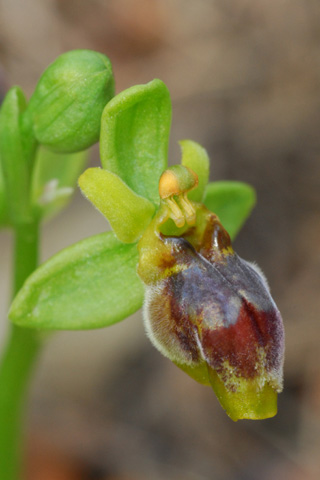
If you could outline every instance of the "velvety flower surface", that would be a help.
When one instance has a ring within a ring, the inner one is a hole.
[[[254,265],[243,260],[233,251],[229,236],[217,217],[200,204],[194,205],[197,219],[194,225],[188,227],[181,236],[164,235],[161,231],[169,216],[168,206],[164,204],[139,243],[140,257],[138,273],[146,285],[146,300],[144,310],[146,330],[153,344],[166,356],[199,382],[212,386],[221,404],[232,419],[250,418],[254,419],[269,418],[277,413],[277,393],[282,390],[282,374],[284,350],[284,332],[281,316],[270,294],[268,285],[261,271]]]

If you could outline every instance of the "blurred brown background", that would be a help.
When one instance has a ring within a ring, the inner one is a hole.
[[[2,95],[11,84],[19,84],[30,95],[41,72],[59,54],[72,48],[90,48],[107,54],[113,63],[118,91],[137,83],[144,83],[156,77],[165,81],[172,93],[173,109],[170,162],[179,162],[178,139],[191,138],[207,148],[212,162],[212,179],[235,179],[250,182],[258,191],[258,205],[236,242],[236,250],[247,259],[257,261],[269,278],[273,294],[283,314],[286,330],[285,390],[279,399],[279,412],[276,418],[259,422],[245,421],[234,423],[223,413],[212,391],[195,383],[152,348],[144,334],[140,313],[111,328],[93,332],[61,333],[49,339],[35,375],[30,399],[28,421],[28,445],[25,480],[268,480],[308,480],[320,478],[320,240],[320,0],[166,0],[0,0],[0,82]],[[105,220],[77,193],[71,206],[43,229],[43,260],[75,241],[106,229]],[[5,232],[0,235],[0,315],[5,320],[9,292],[10,234]],[[0,326],[0,345],[5,335],[4,320]],[[98,164],[98,151],[96,147],[91,157]]]

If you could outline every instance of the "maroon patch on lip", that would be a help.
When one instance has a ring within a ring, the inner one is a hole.
[[[283,333],[281,319],[279,313],[274,309],[268,312],[260,311],[251,304],[243,300],[243,304],[236,323],[227,327],[220,327],[216,330],[202,329],[202,345],[209,364],[220,373],[223,373],[223,365],[224,361],[228,361],[230,366],[234,368],[236,375],[249,379],[259,375],[259,369],[257,370],[256,365],[262,361],[258,356],[257,348],[261,347],[264,351],[266,355],[264,368],[269,372],[275,369],[279,369],[281,365],[283,346]]]

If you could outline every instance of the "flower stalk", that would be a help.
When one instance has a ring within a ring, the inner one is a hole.
[[[0,363],[0,471],[2,480],[17,480],[20,476],[22,466],[26,400],[30,377],[41,346],[39,335],[37,331],[12,325],[9,332],[8,341]],[[36,221],[25,225],[20,225],[15,228],[14,267],[14,282],[13,293],[16,294],[26,279],[37,266],[38,252],[38,225]]]

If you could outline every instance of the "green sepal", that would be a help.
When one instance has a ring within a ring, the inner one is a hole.
[[[31,189],[31,203],[35,213],[38,218],[46,218],[51,217],[56,214],[67,205],[75,188],[79,176],[84,169],[88,159],[88,151],[86,150],[71,154],[58,154],[44,148],[40,147],[37,152],[32,178]]]
[[[221,222],[230,235],[231,239],[234,239],[251,212],[256,202],[256,197],[255,190],[249,185],[245,183],[233,181],[220,181],[211,183],[207,187],[207,188],[204,200],[204,204],[219,217]]]
[[[98,328],[111,325],[124,319],[140,308],[143,302],[144,290],[142,283],[136,274],[136,267],[138,260],[138,253],[136,244],[127,245],[120,242],[111,231],[91,237],[61,251],[38,268],[27,280],[15,298],[8,315],[12,322],[23,327],[50,330],[74,330]]]
[[[22,90],[18,87],[12,87],[8,92],[3,102],[0,112],[0,143],[1,159],[4,188],[10,223],[15,224],[23,222],[28,222],[30,217],[29,192],[30,171],[23,148],[20,126],[21,113],[26,109],[26,101]]]
[[[179,142],[182,152],[182,157],[181,164],[193,170],[197,174],[198,178],[198,185],[195,189],[191,190],[188,194],[188,198],[193,201],[201,203],[204,197],[209,178],[210,161],[208,155],[206,151],[202,146],[195,142],[190,140],[183,140]]]
[[[101,114],[106,104],[114,95],[114,80],[110,61],[105,55],[89,50],[75,50],[60,55],[43,73],[31,98],[26,113],[28,121],[23,123],[32,123],[35,136],[40,143],[53,151],[70,153],[86,149],[99,140]]]
[[[162,81],[156,79],[147,84],[134,86],[120,93],[107,104],[103,112],[101,120],[100,151],[101,161],[103,168],[117,174],[132,190],[156,204],[159,203],[158,183],[160,176],[167,166],[167,158],[168,144],[171,120],[171,103],[168,89]]]
[[[121,178],[109,171],[98,168],[89,168],[79,177],[79,186],[84,194],[102,214],[106,217],[119,240],[125,243],[132,243],[137,241],[145,230],[150,222],[155,210],[154,205],[147,199],[137,194],[124,183]]]

